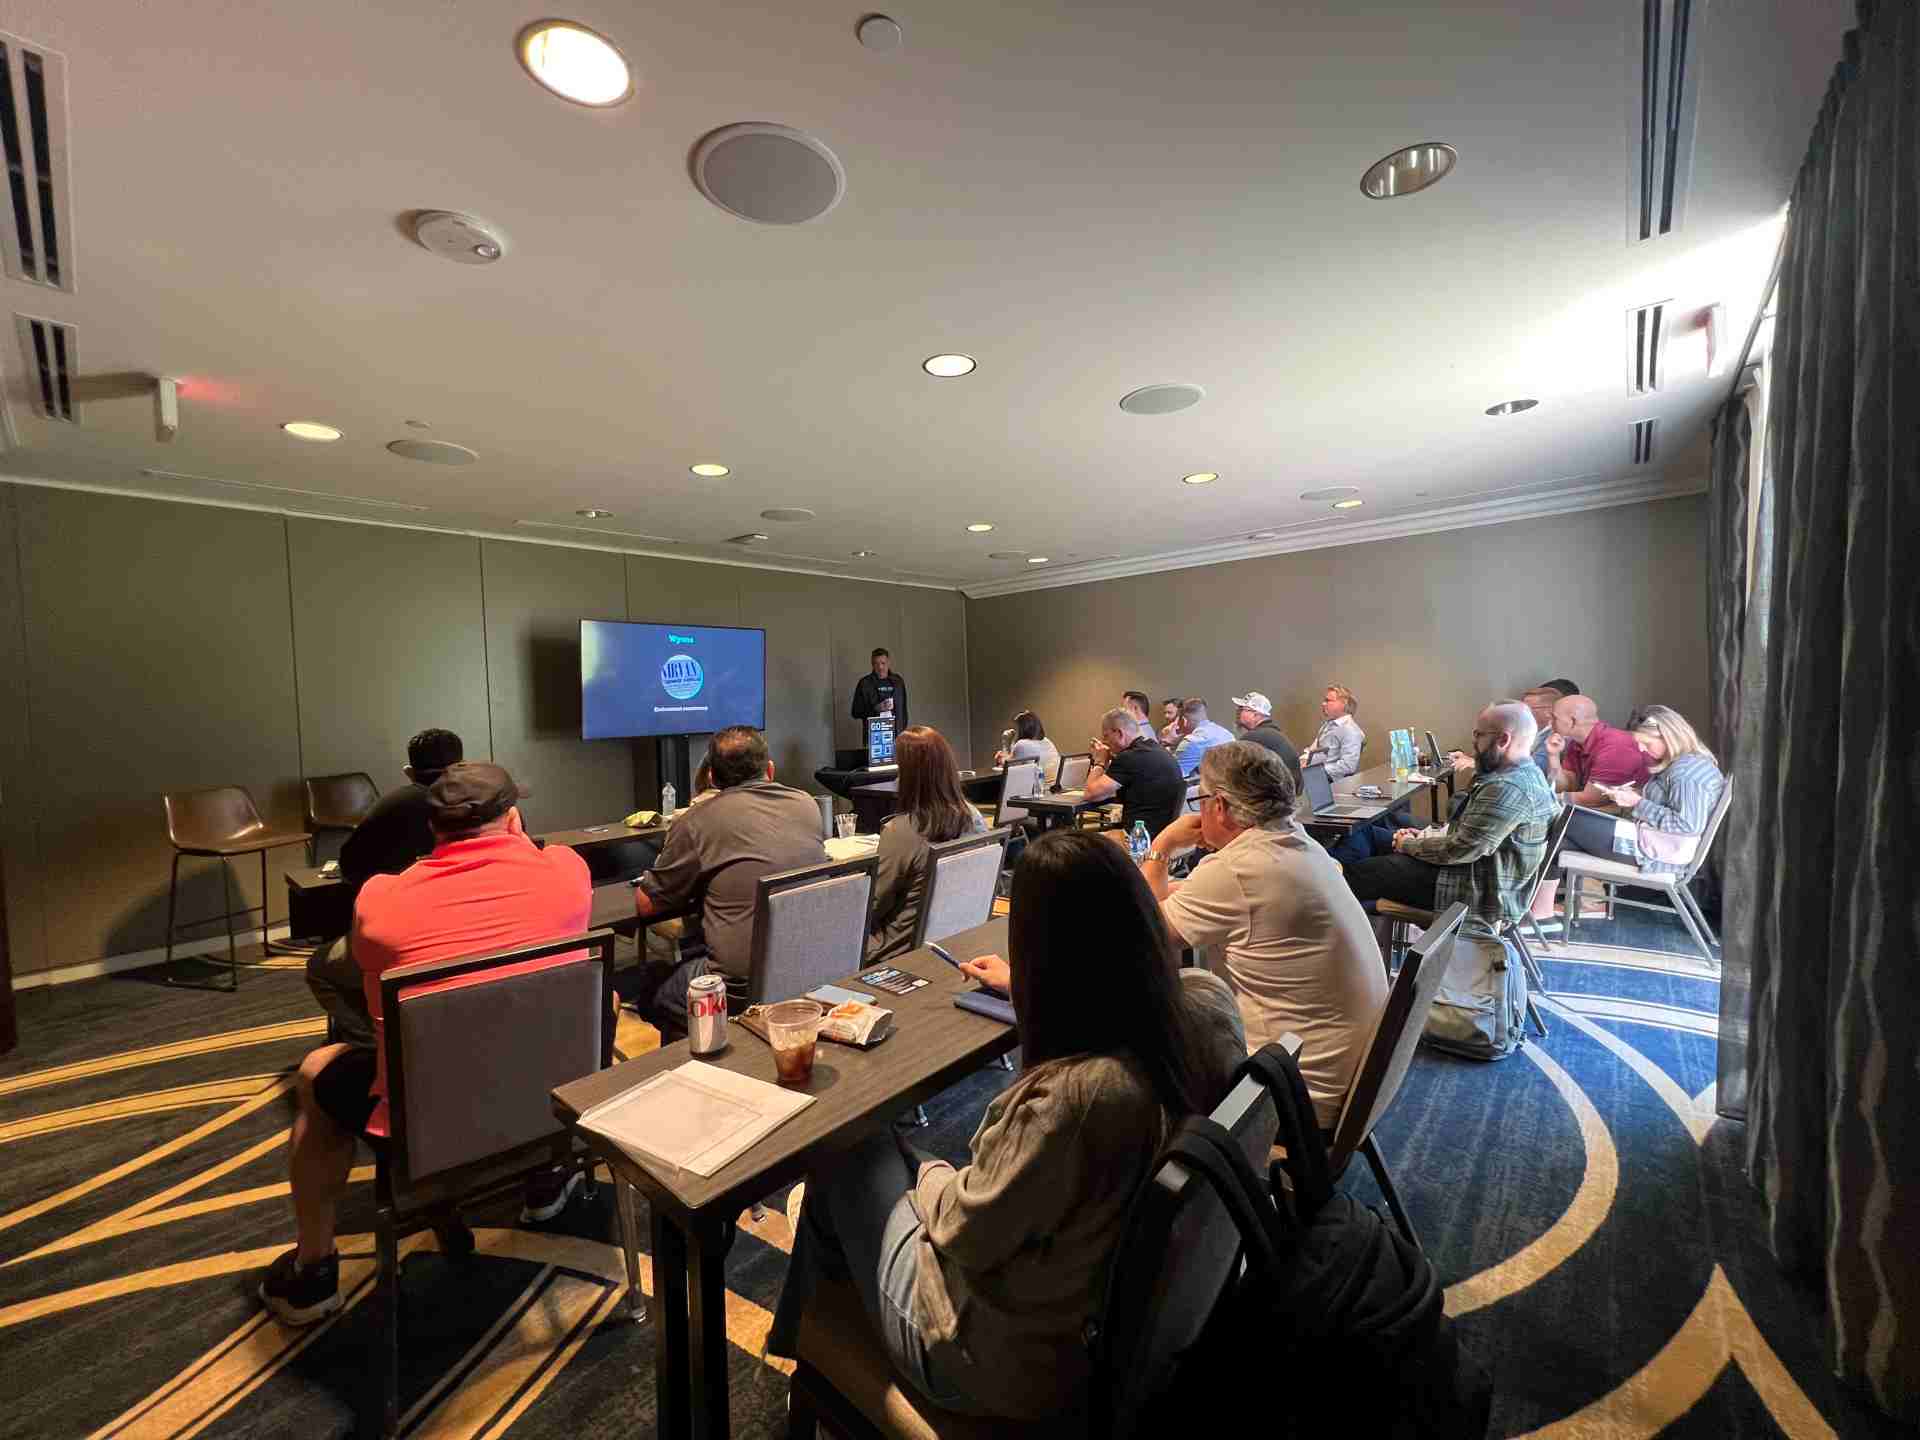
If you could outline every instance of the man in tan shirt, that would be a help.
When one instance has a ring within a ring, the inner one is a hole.
[[[1178,942],[1208,949],[1207,964],[1230,986],[1239,1004],[1250,1052],[1292,1031],[1302,1038],[1300,1065],[1322,1129],[1333,1128],[1387,997],[1387,983],[1372,928],[1332,859],[1294,822],[1295,791],[1281,760],[1264,748],[1239,741],[1209,750],[1200,765],[1199,814],[1180,816],[1156,838],[1142,869]],[[1174,852],[1203,843],[1213,850],[1185,882],[1169,883],[1165,864]]]

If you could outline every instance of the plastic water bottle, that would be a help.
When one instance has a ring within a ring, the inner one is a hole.
[[[1143,863],[1151,847],[1151,842],[1144,821],[1136,820],[1129,834],[1129,848],[1132,859],[1136,865]]]
[[[671,782],[663,786],[661,794],[661,811],[663,820],[671,819],[675,811],[677,797],[675,788]]]

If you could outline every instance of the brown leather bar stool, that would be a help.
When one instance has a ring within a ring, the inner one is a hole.
[[[169,838],[175,850],[170,881],[165,963],[170,968],[177,930],[222,919],[227,925],[230,975],[226,986],[209,986],[167,977],[170,984],[237,991],[238,962],[232,919],[256,908],[261,911],[261,934],[263,950],[267,947],[268,918],[267,853],[271,849],[308,843],[304,832],[269,830],[246,789],[235,785],[163,794]],[[175,925],[179,863],[184,856],[203,856],[219,859],[222,876],[224,915]],[[233,909],[227,859],[258,852],[261,861],[262,905]]]
[[[339,774],[304,778],[306,808],[305,821],[308,834],[309,863],[317,863],[315,843],[319,834],[325,831],[353,831],[378,799],[381,791],[364,771]]]

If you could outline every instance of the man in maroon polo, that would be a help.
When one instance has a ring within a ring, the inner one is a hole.
[[[1650,776],[1647,760],[1628,732],[1600,721],[1593,699],[1584,695],[1569,695],[1554,702],[1552,720],[1553,734],[1547,741],[1548,781],[1556,791],[1563,793],[1569,803],[1591,807],[1607,807],[1612,803],[1602,786],[1640,785]]]

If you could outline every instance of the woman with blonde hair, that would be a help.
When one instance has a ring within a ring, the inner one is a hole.
[[[1653,772],[1640,790],[1630,785],[1604,788],[1624,817],[1613,821],[1597,811],[1576,808],[1565,841],[1568,847],[1597,856],[1629,862],[1648,873],[1678,873],[1691,863],[1726,782],[1713,755],[1687,720],[1669,706],[1651,704],[1637,713],[1631,735]]]

